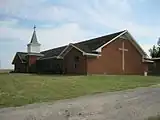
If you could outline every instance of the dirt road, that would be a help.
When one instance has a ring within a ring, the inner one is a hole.
[[[138,89],[109,93],[105,93],[94,95],[86,96],[68,100],[57,101],[53,103],[49,103],[37,104],[29,105],[17,108],[6,108],[0,109],[0,120],[143,120],[148,117],[150,116],[154,116],[160,113],[160,88],[138,88]]]

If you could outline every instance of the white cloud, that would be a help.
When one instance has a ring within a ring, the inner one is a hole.
[[[21,28],[16,28],[12,27],[14,28],[6,26],[2,26],[1,28],[0,26],[0,33],[1,33],[0,37],[0,41],[4,39],[10,39],[8,40],[12,39],[15,40],[13,39],[20,40],[25,40],[28,35],[29,37],[29,32],[32,32],[28,30],[30,29],[25,29],[23,28],[19,29]]]
[[[91,35],[92,37],[92,32],[85,30],[82,29],[78,24],[74,23],[65,23],[67,24],[63,24],[56,27],[53,27],[37,28],[37,33],[38,41],[42,44],[41,49],[42,50],[44,50],[52,48],[63,45],[66,45],[72,42],[76,42],[85,38],[89,37]],[[0,58],[2,62],[2,67],[5,68],[11,68],[14,66],[11,66],[11,62],[15,53],[15,52],[19,51],[26,51],[27,45],[30,41],[32,34],[33,30],[31,29],[22,28],[16,27],[10,27],[7,25],[11,23],[7,23],[6,26],[0,27],[0,34],[1,32],[0,39],[0,43],[4,44],[6,46],[1,46],[8,49],[3,55],[1,51],[0,52]],[[10,43],[11,41],[9,40],[16,40],[13,46]],[[12,47],[18,47],[19,49],[16,48],[16,49],[17,51]],[[4,40],[8,40],[8,42],[4,42]],[[2,48],[0,49],[3,50]],[[8,53],[6,52],[8,51]],[[7,58],[7,62],[6,60]],[[2,58],[4,59],[1,59]]]
[[[7,19],[5,20],[0,20],[0,26],[7,26],[11,27],[12,26],[17,25],[18,21],[17,19]]]
[[[82,40],[90,36],[92,36],[93,33],[89,31],[85,30],[82,29],[78,24],[74,23],[68,23],[70,24],[65,24],[58,27],[57,28],[53,28],[41,29],[37,31],[37,35],[38,37],[45,49],[52,48],[56,46],[64,45]]]
[[[99,33],[95,33],[92,31],[98,31],[97,28],[101,28],[104,33],[107,31],[113,30],[117,31],[118,30],[128,29],[142,47],[148,54],[148,49],[153,45],[146,42],[144,38],[151,39],[153,44],[156,43],[156,40],[159,35],[160,27],[158,26],[150,26],[137,23],[133,17],[134,13],[134,9],[132,5],[130,0],[83,0],[79,1],[67,0],[62,4],[48,4],[47,0],[0,0],[0,14],[6,15],[6,17],[12,17],[21,19],[25,20],[33,21],[38,23],[42,22],[46,23],[40,25],[41,27],[37,29],[37,35],[41,44],[42,44],[42,49],[46,49],[51,48],[72,42],[78,41],[83,39],[87,39],[92,36],[96,36]],[[9,19],[0,21],[0,41],[5,39],[13,39],[25,41],[26,45],[30,40],[32,33],[32,29],[27,28],[23,27],[24,26],[19,27],[19,21],[16,19]],[[94,28],[89,30],[85,28],[89,26]],[[55,26],[58,21],[59,24]],[[145,1],[143,0],[136,0],[139,1]]]
[[[37,33],[38,39],[42,45],[42,49],[44,49],[53,48],[53,47],[62,45],[67,44],[71,42],[75,42],[79,40],[81,40],[88,37],[93,34],[90,31],[84,30],[77,24],[75,23],[68,23],[66,24],[65,24],[58,26],[54,28],[53,27],[49,28],[39,28],[37,29]],[[14,28],[6,26],[4,26],[0,28],[1,37],[0,35],[0,41],[4,39],[8,40],[12,39],[25,41],[27,45],[28,42],[29,43],[30,40],[32,35],[33,30],[31,29],[22,28],[18,28],[14,27]]]
[[[48,0],[13,0],[7,0],[4,2],[0,1],[0,5],[1,3],[2,5],[0,8],[1,11],[0,12],[1,14],[5,14],[9,16],[12,16],[17,17],[23,19],[31,20],[46,21],[56,21],[69,19],[74,13],[74,10],[69,10],[71,9],[61,6],[52,4],[48,4],[46,1]]]
[[[148,55],[150,55],[149,50],[149,49],[153,47],[153,45],[151,44],[142,44],[141,46]]]
[[[96,29],[96,26],[101,26],[103,29],[106,28],[119,30],[126,29],[130,31],[132,33],[137,36],[143,37],[147,37],[152,38],[159,35],[160,34],[156,31],[160,31],[160,28],[156,26],[146,26],[142,24],[138,24],[133,18],[134,11],[131,5],[131,1],[127,0],[100,0],[102,1],[97,0],[87,1],[85,0],[73,2],[72,0],[67,0],[66,5],[48,4],[45,2],[48,0],[17,0],[13,1],[11,0],[7,0],[3,3],[4,5],[3,9],[4,8],[6,12],[6,14],[13,15],[14,15],[23,19],[42,21],[48,22],[53,24],[57,21],[58,22],[73,22],[79,25],[81,25],[85,24],[84,26],[90,25],[91,26],[95,26],[94,28]],[[77,6],[75,7],[72,6]]]

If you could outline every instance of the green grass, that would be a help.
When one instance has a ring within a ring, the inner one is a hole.
[[[158,115],[159,116],[150,117],[147,119],[145,120],[160,120],[160,116]]]
[[[0,74],[7,73],[8,73],[13,70],[11,69],[0,69]]]
[[[85,95],[89,94],[93,94],[102,92],[115,91],[129,89],[139,87],[144,87],[160,83],[160,79],[159,77],[155,77],[131,76],[49,76],[45,75],[37,76],[39,75],[18,74],[0,74],[0,107],[20,106],[22,105],[29,104],[37,102],[44,102],[57,100],[62,99],[67,99],[71,98]]]

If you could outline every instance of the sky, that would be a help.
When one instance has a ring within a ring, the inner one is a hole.
[[[160,1],[158,0],[95,0],[0,0],[0,68],[13,68],[11,63],[17,51],[26,52],[27,50],[27,45],[30,41],[33,31],[33,26],[36,25],[37,26],[36,31],[38,40],[41,44],[41,50],[45,50],[67,44],[97,37],[124,30],[128,30],[144,50],[149,54],[148,50],[155,44],[157,44],[158,39],[160,36],[160,11],[159,7]]]

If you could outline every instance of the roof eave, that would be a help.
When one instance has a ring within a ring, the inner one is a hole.
[[[63,59],[63,57],[57,56],[53,56],[53,57],[41,58],[37,60],[43,60],[52,59],[56,58],[54,59]]]
[[[118,38],[127,32],[128,32],[126,29],[125,31],[115,37],[108,42],[104,44],[95,50],[95,51],[100,52],[101,52],[101,49],[105,46],[109,44],[114,41],[114,40]]]
[[[102,48],[107,45],[111,43],[112,42],[126,33],[128,33],[128,34],[131,38],[134,43],[132,44],[135,44],[136,47],[142,56],[142,58],[148,57],[148,56],[140,46],[135,40],[132,35],[127,31],[129,30],[125,30],[124,32],[118,35],[111,40],[105,44],[96,49],[97,52],[101,52]]]
[[[41,53],[29,53],[26,55],[32,55],[42,57],[45,55]]]
[[[18,56],[21,62],[21,63],[25,63],[22,59],[18,53],[19,52],[17,52],[12,62],[12,66],[15,62],[14,61],[16,56]]]
[[[144,57],[143,59],[142,57],[142,62],[150,63],[154,63],[154,61],[150,58],[148,58]]]
[[[90,56],[101,56],[101,54],[97,54],[89,53],[83,53],[83,55]]]
[[[151,58],[151,60],[160,60],[160,57],[156,57],[158,58]]]

